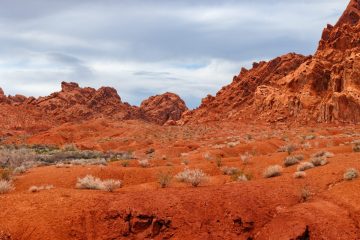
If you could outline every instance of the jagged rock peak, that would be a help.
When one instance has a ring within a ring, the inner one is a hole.
[[[68,92],[73,90],[79,88],[79,85],[77,83],[73,82],[67,83],[69,82],[62,82],[61,84],[61,88],[63,92]]]
[[[347,8],[341,17],[336,25],[337,26],[344,24],[348,24],[355,25],[359,22],[360,18],[360,0],[351,0]]]

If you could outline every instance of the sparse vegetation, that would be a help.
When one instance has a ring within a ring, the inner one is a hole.
[[[284,166],[287,167],[294,165],[299,163],[299,159],[297,157],[293,156],[289,156],[285,158],[284,161]]]
[[[120,162],[121,166],[126,167],[128,167],[130,163],[128,160],[121,160]]]
[[[303,187],[300,191],[299,198],[300,198],[300,202],[304,202],[308,201],[312,194],[308,188],[307,187]]]
[[[328,162],[326,158],[322,157],[314,157],[316,158],[312,158],[310,162],[316,167],[319,166],[323,166],[327,164]]]
[[[240,171],[238,168],[234,167],[231,167],[225,166],[221,168],[221,172],[222,171],[224,175],[234,175],[240,173]]]
[[[222,158],[221,157],[217,157],[216,160],[216,165],[217,167],[221,167],[223,165],[222,160]]]
[[[108,179],[102,181],[101,179],[93,177],[92,175],[88,175],[83,178],[78,178],[77,185],[76,183],[76,188],[80,189],[84,189],[101,190],[112,192],[114,190],[121,187],[121,181],[119,180]]]
[[[274,177],[279,176],[282,174],[282,167],[279,165],[273,165],[271,166],[270,166],[264,171],[263,176],[266,178],[270,178]]]
[[[354,141],[354,146],[352,148],[353,151],[356,152],[360,152],[360,142],[358,141]]]
[[[314,154],[313,155],[314,158],[330,158],[334,156],[334,154],[330,152],[326,151],[320,151]]]
[[[251,157],[251,155],[247,152],[245,152],[245,154],[240,155],[240,158],[243,163],[243,164],[247,165],[246,164],[250,163]]]
[[[293,175],[294,178],[305,178],[306,176],[306,172],[302,171],[297,171],[299,172],[295,172]]]
[[[354,168],[351,168],[349,169],[345,172],[343,177],[345,181],[346,180],[349,181],[355,179],[359,176],[359,174],[358,170]]]
[[[9,192],[14,189],[14,188],[11,181],[5,180],[0,180],[0,194],[4,194]]]
[[[45,185],[43,186],[31,186],[28,191],[32,193],[41,192],[39,191],[45,190],[49,190],[54,188],[54,186],[52,185]]]
[[[168,187],[172,179],[172,175],[171,177],[170,173],[164,173],[162,172],[158,174],[158,183],[159,183],[161,188],[165,188]]]
[[[178,173],[175,177],[178,181],[182,182],[186,182],[191,184],[192,186],[196,187],[207,179],[207,176],[202,170],[198,169],[190,169],[186,168],[183,172]]]
[[[150,161],[147,159],[143,159],[145,160],[138,160],[139,165],[144,168],[146,168],[150,166]]]
[[[297,168],[298,173],[299,172],[301,171],[305,171],[309,169],[314,168],[314,164],[310,162],[303,162],[302,164],[301,162]]]
[[[278,149],[278,152],[287,152],[289,155],[296,150],[296,146],[292,144],[287,145],[283,146]]]

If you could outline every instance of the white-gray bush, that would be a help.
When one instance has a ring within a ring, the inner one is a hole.
[[[345,172],[343,178],[345,179],[343,180],[347,180],[349,181],[354,179],[358,177],[359,176],[359,172],[354,168],[351,168],[349,169]]]
[[[77,185],[76,183],[76,188],[83,189],[87,189],[100,190],[109,191],[111,192],[117,188],[120,188],[121,186],[121,181],[119,180],[108,179],[103,181],[100,179],[92,176],[92,175],[88,175],[83,178],[78,178]]]
[[[303,162],[302,164],[301,162],[297,168],[298,173],[300,171],[305,171],[309,169],[314,168],[314,167],[313,163],[309,162]]]
[[[183,172],[178,173],[175,177],[178,181],[182,182],[186,182],[191,184],[192,186],[196,187],[203,182],[207,180],[207,176],[202,170],[198,169],[190,169],[186,168]]]
[[[0,180],[0,194],[3,194],[8,192],[14,189],[13,185],[11,181],[4,180]]]
[[[306,176],[306,172],[302,171],[297,171],[299,172],[295,172],[293,175],[294,178],[305,178]]]
[[[279,176],[282,174],[282,167],[279,165],[274,165],[270,166],[266,169],[265,170],[263,174],[263,175],[265,178],[269,178]]]
[[[316,157],[312,158],[310,162],[316,167],[319,166],[323,166],[327,164],[328,162],[326,158],[324,157]]]

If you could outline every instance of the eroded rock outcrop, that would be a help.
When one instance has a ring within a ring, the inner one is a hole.
[[[159,124],[165,124],[165,123],[179,120],[184,112],[188,110],[185,103],[178,95],[168,92],[160,95],[153,96],[146,100],[141,103],[140,108],[141,110],[149,121],[158,123]]]
[[[252,70],[242,69],[239,75],[235,77],[232,83],[219,91],[215,97],[209,96],[203,100],[201,105],[198,109],[186,113],[178,124],[224,120],[257,120],[273,122],[281,121],[302,122],[314,121],[321,122],[360,122],[360,0],[352,0],[343,15],[335,26],[329,25],[324,29],[318,49],[314,55],[307,57],[293,53],[282,56],[268,62],[254,63]]]

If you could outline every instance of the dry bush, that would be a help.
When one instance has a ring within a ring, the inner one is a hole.
[[[81,189],[82,189],[103,190],[112,192],[114,189],[122,187],[121,186],[121,181],[117,180],[110,179],[104,180],[102,181],[101,179],[93,177],[94,176],[88,175],[83,178],[78,178],[77,185],[76,183],[76,188]]]
[[[316,158],[312,158],[310,161],[315,167],[319,166],[323,166],[327,164],[328,162],[326,158],[322,157],[314,157]]]
[[[305,171],[309,169],[314,168],[314,167],[313,163],[309,162],[303,162],[302,164],[301,162],[297,168],[298,173],[299,172],[301,171]]]
[[[284,161],[284,166],[287,167],[294,165],[299,163],[299,159],[294,156],[289,156],[285,158]]]
[[[139,165],[144,168],[146,168],[150,166],[150,161],[147,159],[143,159],[145,160],[138,160]]]
[[[172,179],[172,175],[171,177],[170,173],[164,173],[162,172],[158,174],[158,183],[160,184],[161,188],[165,188],[168,187]]]
[[[359,142],[355,142],[353,147],[352,148],[353,151],[356,152],[360,152],[360,143]]]
[[[223,165],[222,158],[221,157],[217,157],[216,159],[216,163],[217,167],[221,167]]]
[[[359,172],[354,168],[351,168],[349,169],[345,172],[343,177],[345,181],[346,180],[349,181],[354,179],[358,177],[359,176]]]
[[[279,165],[273,165],[271,166],[270,166],[264,171],[263,176],[266,178],[270,178],[278,176],[280,176],[282,172],[282,167]]]
[[[6,146],[2,146],[0,149],[0,167],[8,167],[15,168],[22,165],[27,164],[33,163],[36,159],[36,155],[34,151],[30,149],[24,147],[16,148],[18,147]]]
[[[294,178],[305,178],[306,176],[306,172],[302,171],[297,171],[299,172],[295,172],[293,175]]]
[[[3,180],[10,181],[12,176],[12,171],[9,169],[0,169],[0,180]]]
[[[54,186],[52,185],[44,185],[42,186],[31,186],[28,191],[31,193],[34,193],[39,192],[43,190],[49,190],[54,188]]]
[[[28,169],[24,166],[19,166],[21,167],[17,167],[13,170],[13,174],[17,175],[18,174],[22,174],[26,172],[27,170]]]
[[[243,164],[247,164],[250,163],[251,159],[251,155],[247,152],[244,154],[240,155],[240,158],[243,163]]]
[[[334,154],[330,152],[326,151],[320,151],[314,154],[313,155],[314,158],[322,157],[325,158],[329,158],[334,157]]]
[[[73,166],[72,164],[58,163],[54,166],[57,168],[69,168]]]
[[[289,155],[296,150],[297,147],[295,145],[291,144],[283,146],[278,149],[278,152],[287,152]]]
[[[100,190],[106,190],[104,191],[112,192],[116,189],[117,189],[121,187],[121,181],[112,179],[102,180],[103,188]]]
[[[14,188],[11,181],[4,180],[0,180],[0,194],[3,194],[8,192],[14,189]]]
[[[128,167],[130,163],[128,160],[121,160],[120,164],[124,167]]]
[[[73,165],[80,165],[84,166],[89,165],[101,165],[105,166],[107,165],[107,161],[103,158],[97,159],[99,158],[95,158],[93,159],[75,159],[70,161],[70,164]]]
[[[202,170],[198,169],[186,169],[182,172],[178,173],[175,177],[178,181],[182,182],[186,182],[191,184],[192,186],[196,187],[203,182],[207,180],[207,176]]]
[[[245,181],[249,181],[251,179],[245,174],[241,174],[237,177],[236,181],[241,182]]]
[[[240,173],[240,171],[238,168],[234,167],[231,167],[225,166],[221,168],[221,172],[222,171],[224,175],[234,175]]]
[[[300,202],[304,202],[308,201],[312,194],[308,188],[307,187],[303,187],[300,192],[299,197]]]

